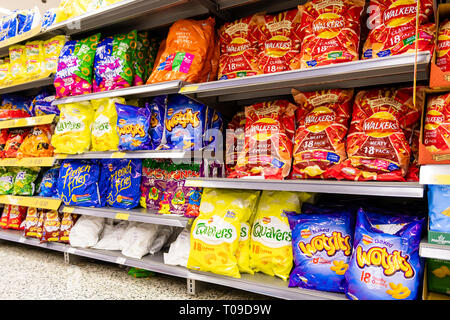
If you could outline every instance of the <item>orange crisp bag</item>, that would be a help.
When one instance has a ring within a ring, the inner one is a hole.
[[[155,83],[174,80],[180,80],[188,82],[198,82],[202,80],[203,70],[207,64],[210,64],[209,55],[211,44],[211,39],[214,35],[215,20],[211,17],[205,20],[180,20],[174,23],[170,28],[166,41],[164,50],[159,58],[156,62],[154,70],[148,79],[147,84]]]
[[[38,126],[35,126],[28,134],[20,146],[17,152],[17,158],[32,157],[49,157],[53,156],[54,147],[51,144],[51,138],[53,130],[51,125],[42,125]]]

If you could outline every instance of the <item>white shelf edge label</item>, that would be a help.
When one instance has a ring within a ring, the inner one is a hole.
[[[123,257],[119,257],[116,259],[116,263],[118,264],[122,264],[121,265],[125,264],[126,260],[127,259]]]
[[[72,254],[74,254],[76,251],[76,249],[72,247],[70,248],[68,248],[67,253]]]

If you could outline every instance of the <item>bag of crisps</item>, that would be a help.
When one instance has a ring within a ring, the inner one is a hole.
[[[443,94],[430,96],[428,99],[427,107],[424,124],[423,142],[427,150],[431,152],[447,152],[450,148],[450,136],[447,134],[450,129],[449,123],[450,113],[450,93]]]
[[[115,103],[125,104],[125,98],[115,97],[117,98],[106,98],[91,100],[92,105],[95,111],[91,132],[91,141],[92,139],[91,151],[113,151],[118,149],[119,141],[119,136],[117,132],[117,112]]]
[[[228,124],[225,135],[225,160],[226,170],[227,176],[231,176],[235,169],[235,168],[239,154],[243,151],[245,140],[244,134],[245,130],[245,123],[246,121],[245,112],[241,111],[241,112],[236,113]]]
[[[54,149],[50,142],[51,142],[52,133],[54,126],[50,125],[41,125],[33,127],[24,140],[17,151],[17,158],[19,159],[27,157],[52,157]]]
[[[55,149],[54,152],[57,153],[76,154],[85,152],[89,150],[91,143],[91,130],[90,130],[94,114],[92,105],[88,100],[76,103],[71,103],[60,105],[60,117],[55,129],[51,142]]]
[[[450,55],[449,57],[450,51],[450,20],[446,20],[439,25],[439,30],[437,38],[436,57],[436,65],[444,72],[450,71]]]
[[[37,230],[36,230],[39,218],[39,213],[37,208],[32,207],[28,207],[26,216],[24,224],[24,236],[27,237],[37,237]]]
[[[27,42],[25,46],[26,58],[26,71],[28,79],[36,79],[43,76],[44,72],[43,73],[44,61],[44,54],[43,41],[36,40],[38,41],[33,41]]]
[[[58,63],[58,59],[61,51],[64,45],[67,40],[67,37],[63,35],[58,35],[48,40],[44,41],[43,45],[44,57],[44,61],[42,69],[44,73],[43,77],[48,76],[57,72]]]
[[[11,205],[5,205],[3,209],[2,214],[0,221],[0,227],[4,229],[8,228],[7,227],[9,217],[9,213],[11,208]]]
[[[235,172],[230,177],[260,176],[266,179],[283,179],[290,173],[292,158],[293,137],[295,129],[295,116],[296,106],[286,100],[277,100],[275,101],[263,102],[245,107],[246,122],[245,125],[245,141],[243,150],[238,156]]]
[[[4,157],[7,158],[16,158],[17,156],[17,152],[30,131],[30,129],[26,128],[11,128],[13,129],[9,129],[8,137],[5,144],[4,151]]]
[[[236,256],[238,268],[240,273],[245,273],[254,274],[253,270],[250,266],[250,244],[251,226],[248,221],[244,222],[241,222],[239,239],[239,243],[238,247],[236,251]]]
[[[27,209],[27,207],[15,205],[11,205],[10,208],[8,217],[8,221],[6,227],[7,229],[22,230],[24,229],[24,223],[23,223],[26,217]]]
[[[148,56],[150,49],[150,43],[147,30],[141,32],[137,32],[136,45],[136,53],[132,60],[134,73],[133,82],[133,86],[142,85],[146,83],[149,67],[152,68],[154,63],[153,56],[151,62]]]
[[[12,77],[10,69],[10,61],[5,59],[3,63],[0,64],[0,87],[7,87],[11,85],[12,83]]]
[[[371,16],[370,22],[368,26],[370,30],[363,48],[362,54],[362,58],[365,59],[389,56],[415,51],[416,25],[417,1],[413,0],[371,0],[369,6],[368,12]],[[433,18],[433,0],[424,0],[419,2],[419,41],[418,45],[419,51],[427,51],[432,52],[434,48],[434,40],[436,27],[434,23],[429,23]]]
[[[64,243],[69,243],[69,239],[70,231],[75,223],[78,217],[76,214],[67,213],[63,213],[61,220],[59,239],[59,242]]]
[[[117,114],[117,130],[119,137],[118,149],[122,151],[131,150],[131,151],[138,150],[148,150],[150,147],[150,141],[149,130],[151,114],[150,110],[146,107],[138,107],[131,105],[115,103]]]
[[[40,243],[51,242],[59,242],[60,236],[60,232],[61,220],[57,210],[48,210],[45,214],[42,230],[43,230],[41,239]]]
[[[289,225],[288,219],[284,211],[287,211],[300,213],[301,207],[301,194],[296,192],[280,191],[263,191],[260,198],[253,222],[251,235],[250,266],[255,272],[262,272],[269,275],[279,277],[285,281],[289,279],[289,274],[293,265],[293,256],[291,240],[291,231]]]
[[[420,106],[424,96],[423,90],[417,90],[417,106],[413,106],[413,88],[385,88],[381,89],[372,89],[359,91],[355,98],[352,119],[348,135],[346,148],[348,159],[330,169],[336,177],[352,180],[370,180],[403,181],[408,170],[411,154],[411,149],[405,133],[405,129],[410,129],[418,120],[420,116]]]
[[[358,60],[359,54],[360,18],[365,4],[365,0],[339,0],[331,2],[320,0],[313,0],[298,8],[302,11],[301,30],[301,37],[302,41],[301,50],[301,68],[307,68],[351,61]]]
[[[450,233],[450,207],[449,203],[450,195],[450,187],[447,185],[428,185],[428,195],[429,217],[429,230],[439,232]]]
[[[67,41],[60,53],[57,71],[55,76],[54,85],[56,92],[56,98],[60,98],[69,96],[92,93],[93,69],[94,59],[97,47],[100,37],[100,32],[91,36],[81,40],[75,40]]]
[[[194,221],[191,230],[189,259],[187,265],[189,269],[216,273],[233,277],[240,278],[237,260],[235,256],[239,243],[239,238],[241,221],[247,221],[255,208],[259,193],[259,191],[235,190],[225,190],[204,188],[200,208],[200,214]]]
[[[134,71],[133,60],[136,53],[136,45],[137,31],[134,30],[126,34],[118,34],[104,39],[100,41],[96,49],[94,64],[94,71],[93,92],[112,90],[129,87],[133,85],[134,75]]]
[[[40,171],[39,167],[29,167],[24,168],[13,168],[16,174],[14,179],[12,195],[19,195],[30,196],[34,195],[36,189],[35,186],[35,182],[38,177]]]
[[[4,195],[11,194],[13,190],[13,188],[15,173],[11,168],[0,167],[0,195]]]
[[[258,66],[261,72],[266,74],[271,73],[290,70],[299,69],[300,65],[300,50],[301,40],[300,36],[301,18],[301,12],[297,8],[292,10],[286,11],[273,15],[264,15],[262,20],[258,25],[258,43],[259,47],[258,62]]]
[[[26,66],[26,47],[23,45],[14,45],[9,47],[10,66],[10,70],[12,82],[16,84],[26,81],[27,77]]]
[[[117,208],[130,209],[134,208],[139,204],[140,196],[140,190],[142,171],[142,159],[115,159],[110,161],[109,167],[110,169],[108,179],[111,183],[107,197],[107,202],[109,206]]]
[[[194,20],[188,19],[176,21],[170,28],[165,44],[165,48],[155,66],[156,67],[148,79],[147,84],[175,80],[180,80],[190,82],[197,82],[201,81],[201,73],[206,64],[211,62],[207,61],[210,44],[210,39],[213,35],[214,31],[215,22],[214,18],[209,18],[205,20]]]
[[[258,66],[258,24],[262,22],[263,13],[259,13],[231,22],[225,23],[219,30],[220,53],[218,79],[221,80],[254,75],[263,73]]]
[[[332,89],[309,92],[300,92],[293,89],[295,102],[299,104],[296,115],[297,127],[295,135],[293,151],[294,156],[292,178],[330,178],[329,169],[346,159],[346,154],[345,145],[352,104],[353,90]]]
[[[422,283],[423,264],[419,255],[419,245],[421,240],[424,218],[402,216],[397,214],[388,215],[359,208],[357,215],[354,237],[353,250],[345,276],[346,282],[346,296],[353,300],[416,300],[421,294],[420,287]]]

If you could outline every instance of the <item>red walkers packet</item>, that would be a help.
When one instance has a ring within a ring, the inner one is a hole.
[[[61,224],[59,215],[57,211],[55,210],[47,210],[46,214],[45,215],[43,223],[42,232],[41,243],[48,242],[58,242],[59,240],[60,230],[60,226]]]
[[[12,205],[11,204],[9,213],[8,222],[6,228],[11,229],[19,230],[23,230],[24,228],[23,221],[25,220],[27,212],[27,207],[14,205]]]
[[[234,172],[237,161],[238,155],[243,149],[245,140],[245,134],[244,136],[246,118],[245,117],[245,112],[241,111],[234,115],[232,119],[229,123],[226,132],[226,148],[225,161],[227,176]]]
[[[427,109],[425,116],[424,131],[424,146],[431,152],[444,152],[450,150],[450,93],[446,93],[439,95],[431,96],[428,98]]]
[[[24,226],[24,236],[26,237],[30,237],[37,238],[37,228],[39,217],[39,213],[37,208],[29,207],[28,208]]]
[[[437,42],[436,55],[436,65],[444,72],[450,71],[450,21],[446,20],[445,22],[440,25],[439,30]]]
[[[9,217],[10,205],[5,205],[4,207],[0,221],[0,227],[6,229],[7,227]]]
[[[77,219],[77,215],[76,214],[64,213],[61,222],[59,238],[59,242],[65,243],[69,243],[69,237],[70,231]]]

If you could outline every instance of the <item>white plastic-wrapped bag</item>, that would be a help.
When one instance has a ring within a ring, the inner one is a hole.
[[[70,231],[69,238],[70,246],[86,248],[96,245],[103,230],[105,223],[105,218],[101,217],[96,217],[92,216],[82,215],[77,221]]]
[[[168,240],[172,233],[174,228],[171,226],[165,226],[161,225],[159,228],[157,236],[151,245],[149,251],[150,254],[155,254],[157,251],[158,253]]]
[[[190,230],[187,228],[180,233],[175,241],[170,245],[168,253],[164,253],[164,263],[170,265],[178,265],[186,267],[188,262],[190,247]]]
[[[121,240],[125,233],[128,226],[128,221],[121,221],[116,224],[110,224],[106,223],[103,232],[103,234],[97,244],[93,248],[97,249],[110,250],[122,250],[121,244]]]
[[[144,256],[149,253],[150,246],[156,237],[158,232],[158,225],[151,224],[147,223],[142,223],[130,222],[120,242],[122,249],[122,254],[128,257],[140,259]]]

